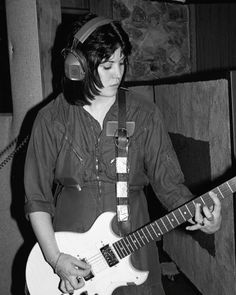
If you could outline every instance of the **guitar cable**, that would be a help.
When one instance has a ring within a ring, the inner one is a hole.
[[[6,164],[12,160],[15,154],[19,152],[25,145],[28,141],[29,139],[29,135],[27,135],[15,149],[0,163],[0,170],[6,166]],[[16,137],[0,154],[0,158],[10,149],[15,145],[18,139],[18,137]]]

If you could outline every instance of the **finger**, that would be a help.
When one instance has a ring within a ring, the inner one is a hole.
[[[91,271],[91,266],[86,262],[85,261],[76,259],[74,264],[76,269],[76,276],[79,277],[84,277],[88,275]]]
[[[209,207],[209,211],[212,213],[214,209],[214,206],[213,205]]]
[[[211,191],[210,190],[209,195],[213,201],[214,205],[214,210],[213,210],[215,214],[219,215],[221,210],[221,203],[218,197],[216,196],[218,195],[213,192]]]
[[[211,214],[211,212],[207,206],[204,206],[203,208],[203,212],[205,216],[204,220],[204,222],[206,218],[207,221],[211,221],[210,222],[214,220],[214,216],[212,212]]]
[[[78,288],[80,288],[84,286],[85,284],[84,279],[81,277],[77,277],[78,284]]]
[[[196,223],[201,224],[203,221],[203,217],[201,213],[201,205],[200,203],[196,203],[195,206],[195,214],[194,219]]]
[[[91,269],[82,270],[80,269],[76,269],[76,272],[75,270],[74,276],[78,278],[83,277],[81,278],[88,276],[90,274],[91,270]]]
[[[75,259],[73,262],[75,266],[79,269],[84,270],[90,270],[91,268],[91,266],[86,262],[82,260],[80,260],[76,258]]]
[[[204,225],[205,224],[201,225],[200,223],[196,223],[195,225],[189,226],[186,227],[186,230],[191,231],[193,231],[201,229]]]
[[[188,222],[192,224],[196,224],[196,223],[193,219],[194,218],[189,219]]]
[[[70,284],[73,289],[74,291],[74,289],[78,289],[79,287],[79,281],[76,276],[71,277],[73,276],[71,276],[68,280]]]
[[[83,280],[82,276],[78,276],[76,277],[71,277],[69,280],[70,283],[73,288],[74,289],[78,289],[82,287],[82,285],[83,287],[85,283],[84,282],[84,278]]]
[[[66,279],[65,284],[66,292],[70,294],[73,294],[74,293],[74,289],[70,282],[67,280]]]
[[[82,270],[80,271],[80,275],[83,277],[85,277],[89,275],[91,271],[91,267],[90,269]]]
[[[63,280],[61,280],[59,286],[60,291],[63,293],[67,293],[66,286],[65,285],[65,281]]]

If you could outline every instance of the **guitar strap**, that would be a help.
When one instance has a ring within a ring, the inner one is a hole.
[[[124,235],[129,233],[131,229],[130,219],[129,200],[128,196],[129,194],[129,188],[128,181],[129,175],[128,158],[129,136],[126,126],[126,95],[125,90],[118,90],[118,128],[115,134],[116,158],[116,177],[117,179],[116,184],[117,214],[117,218],[120,235]]]

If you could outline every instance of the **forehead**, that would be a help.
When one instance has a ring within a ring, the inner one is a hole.
[[[122,59],[124,56],[124,55],[122,51],[120,46],[119,48],[117,48],[114,52],[109,58],[107,61],[113,61]]]

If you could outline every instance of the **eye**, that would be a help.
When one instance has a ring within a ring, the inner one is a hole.
[[[107,62],[103,64],[103,68],[106,70],[108,70],[112,68],[112,63],[108,62]]]
[[[106,71],[107,70],[111,69],[111,66],[105,66],[103,67]]]

